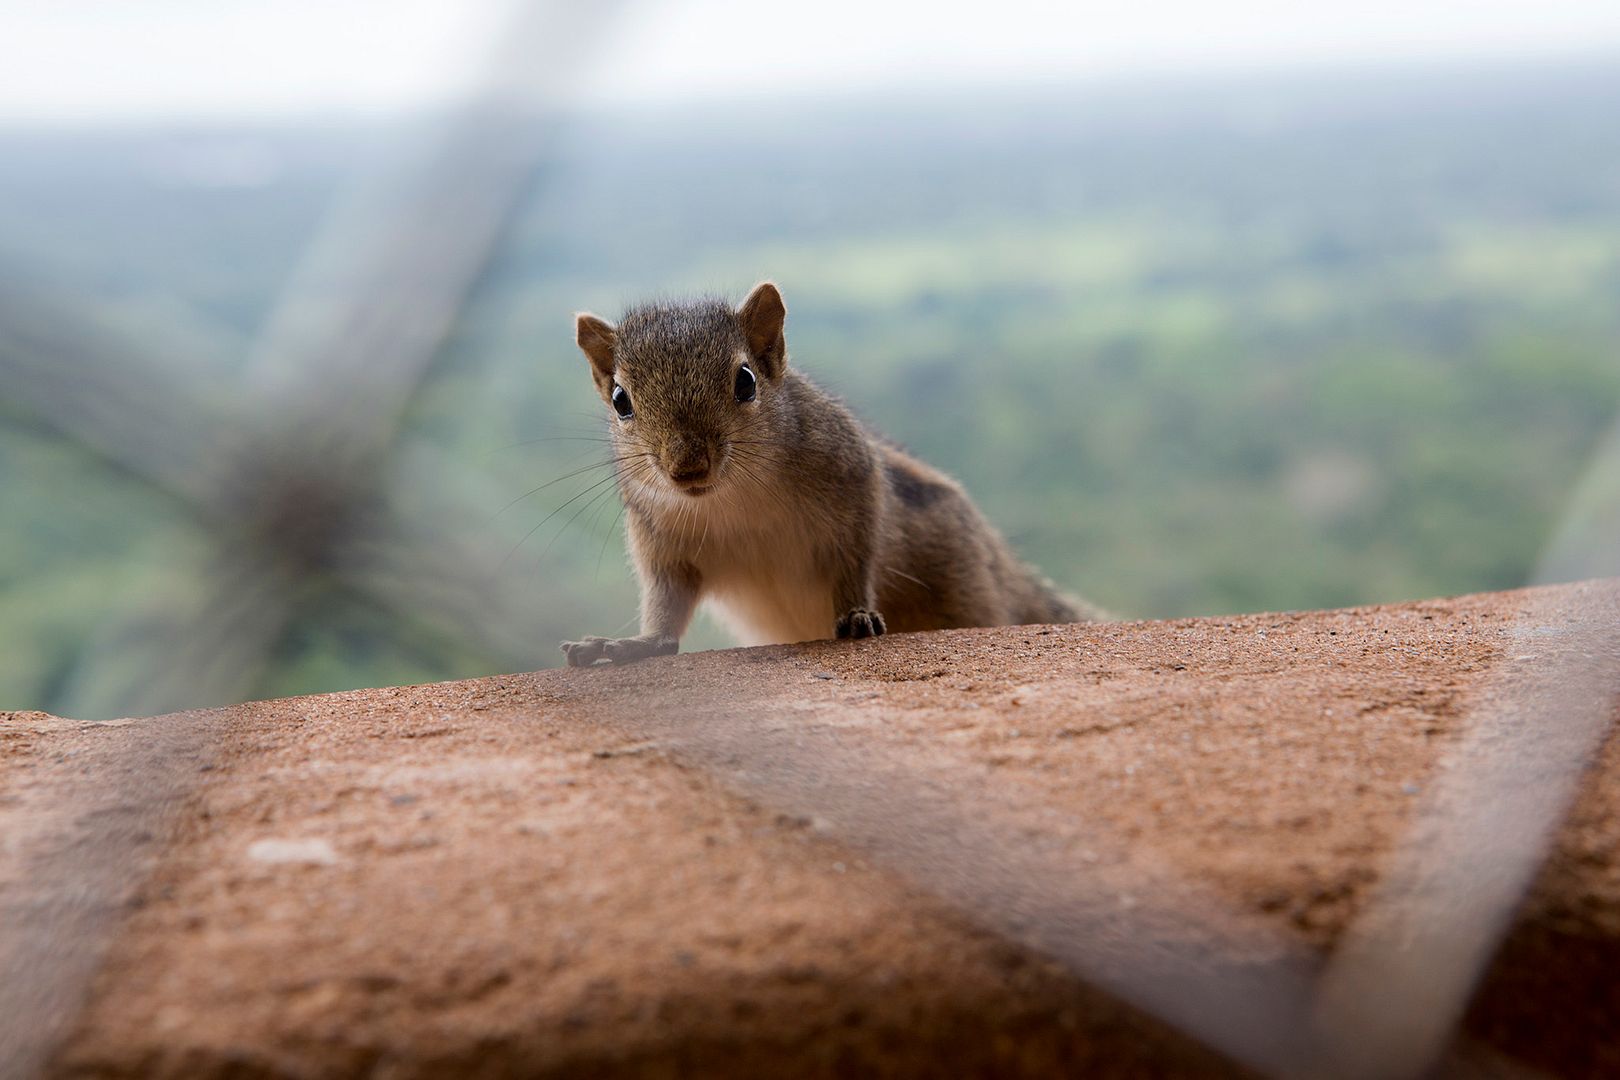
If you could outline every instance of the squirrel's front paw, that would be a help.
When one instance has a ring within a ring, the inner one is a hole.
[[[844,614],[837,620],[835,632],[838,639],[857,639],[880,636],[887,631],[882,615],[877,612],[864,609],[852,609]]]
[[[675,654],[678,650],[678,639],[664,635],[643,635],[636,637],[615,639],[593,636],[589,636],[579,641],[562,643],[561,647],[567,658],[567,665],[589,667],[601,660],[607,660],[617,664],[630,662],[652,656]]]

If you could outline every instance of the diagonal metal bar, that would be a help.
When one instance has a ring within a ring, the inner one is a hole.
[[[178,349],[157,353],[129,347],[111,328],[67,304],[44,294],[0,287],[0,389],[7,401],[98,453],[110,463],[195,504],[206,501],[219,483],[208,471],[216,460],[211,451],[226,440],[232,387],[219,366]]]
[[[87,652],[67,697],[74,709],[153,712],[236,699],[294,609],[269,597],[291,596],[299,582],[329,574],[334,553],[377,495],[380,474],[405,405],[434,360],[536,169],[548,122],[541,106],[582,62],[581,28],[610,12],[539,3],[518,11],[478,92],[446,122],[422,135],[407,158],[416,172],[378,177],[352,195],[336,227],[288,291],[253,356],[234,411],[187,400],[176,413],[146,395],[122,423],[110,423],[107,404],[141,385],[168,386],[168,378],[144,384],[111,347],[66,346],[59,336],[20,341],[9,369],[12,383],[33,387],[26,399],[63,429],[156,483],[186,496],[220,534],[199,589],[209,602],[141,612],[108,639],[140,642],[136,666],[107,648]],[[266,598],[250,623],[239,619],[241,594]],[[133,373],[104,387],[96,382],[104,371]],[[370,530],[373,554],[396,544]],[[221,637],[241,625],[252,629],[235,643]],[[453,560],[431,557],[415,559],[442,570]],[[211,387],[204,398],[222,400],[229,387]],[[71,368],[50,366],[64,355],[76,358]],[[79,378],[40,379],[62,369]],[[470,582],[467,572],[438,580]],[[476,574],[481,561],[461,559]]]
[[[548,630],[586,617],[591,605],[568,581],[548,581],[543,607],[510,579],[511,538],[508,533],[469,525],[490,520],[504,501],[487,480],[428,446],[406,442],[397,445],[391,456],[387,479],[376,500],[335,545],[330,566],[338,582],[400,615],[474,647],[493,660],[514,669],[530,670],[556,650]]]
[[[0,858],[0,1078],[26,1080],[47,1070],[54,1047],[72,1036],[74,1020],[103,959],[111,928],[124,919],[151,869],[171,815],[189,793],[200,769],[206,767],[219,729],[206,715],[173,715],[159,725],[87,724],[40,718],[53,737],[72,739],[78,767],[48,783],[13,786]]]
[[[1304,948],[1250,917],[1231,911],[1168,867],[1141,853],[1127,853],[1118,838],[1081,822],[1068,823],[1060,843],[1030,844],[1031,822],[1049,822],[1047,807],[999,783],[991,772],[944,767],[840,739],[838,722],[809,708],[791,726],[761,722],[744,694],[720,702],[702,685],[625,703],[618,722],[639,739],[652,738],[668,752],[702,766],[776,809],[822,822],[828,832],[997,933],[1050,956],[1088,983],[1137,1006],[1241,1063],[1271,1075],[1306,1076],[1316,1053],[1307,1021],[1313,962]]]
[[[531,668],[553,647],[547,631],[571,605],[583,619],[588,605],[561,582],[548,589],[544,608],[502,576],[511,541],[507,533],[469,528],[468,523],[488,520],[501,502],[486,480],[427,446],[406,441],[394,446],[382,488],[348,511],[349,525],[334,543],[318,584],[310,581],[302,567],[278,561],[257,542],[218,531],[208,565],[157,595],[142,598],[134,610],[108,624],[89,646],[82,669],[72,680],[61,711],[78,716],[152,715],[170,701],[221,702],[250,698],[265,669],[265,660],[304,595],[323,587],[341,587],[447,639],[478,651],[494,665],[513,670]],[[178,637],[172,622],[196,629]],[[191,655],[172,655],[181,646],[195,650]]]
[[[156,388],[164,366],[140,347],[122,347],[67,322],[59,310],[49,309],[30,323],[32,347],[13,351],[0,342],[0,362],[18,361],[0,372],[0,385],[34,392],[14,395],[44,420],[61,420],[70,438],[83,422],[107,459],[166,491],[190,497],[216,539],[198,574],[167,574],[163,593],[137,598],[135,609],[107,623],[89,646],[58,710],[72,716],[165,712],[174,702],[213,703],[249,697],[276,636],[272,629],[291,616],[304,579],[236,521],[210,507],[211,482],[204,482],[209,432],[225,428],[223,420],[196,424],[186,438],[198,462],[173,454],[175,441],[148,438],[152,431],[172,426],[159,410],[173,399],[154,393],[143,399],[133,388]],[[546,645],[543,630],[559,620],[538,617],[534,606],[500,577],[513,538],[475,525],[490,520],[505,500],[484,476],[448,459],[433,448],[406,440],[392,447],[376,488],[359,494],[366,500],[339,509],[348,523],[335,541],[325,572],[335,581],[458,641],[471,644],[503,666],[532,666]],[[561,587],[546,598],[550,611],[573,604],[582,618],[587,606]],[[174,370],[207,371],[202,361],[171,348]],[[259,620],[242,622],[233,613],[244,597],[255,596]],[[117,413],[119,399],[128,402],[122,426],[94,424],[102,410]],[[202,416],[225,416],[216,399],[198,394]],[[176,638],[171,623],[197,625],[197,642]],[[207,646],[191,659],[169,655],[174,648]],[[126,434],[154,450],[149,457],[120,440]],[[49,370],[48,383],[28,377],[35,364]],[[171,670],[191,673],[180,683],[164,673]],[[115,368],[122,377],[102,382],[98,376]],[[217,611],[209,608],[210,589],[219,594]]]
[[[430,364],[495,243],[501,221],[516,204],[538,157],[541,95],[580,61],[578,23],[599,21],[605,12],[579,4],[529,5],[504,37],[484,91],[430,142],[428,181],[381,218],[376,242],[357,261],[336,306],[319,305],[327,327],[294,346],[266,346],[242,408],[222,407],[225,395],[201,369],[161,381],[125,363],[120,348],[64,349],[37,307],[0,308],[0,379],[21,403],[125,467],[190,500],[212,524],[214,551],[191,593],[200,604],[155,597],[152,610],[109,630],[111,637],[87,657],[72,693],[92,711],[159,712],[191,701],[242,697],[282,632],[304,584],[319,581],[339,542],[367,514],[382,448],[391,440],[404,404]],[[186,760],[210,746],[203,732],[170,728],[182,741],[124,761],[105,795],[122,801],[164,783],[166,797],[138,819],[120,815],[134,842],[95,819],[69,849],[45,839],[64,899],[20,928],[0,925],[0,956],[23,964],[45,957],[51,965],[49,985],[13,978],[0,1021],[0,1059],[26,1074],[41,1065],[62,1033],[118,912],[107,899],[136,874],[132,853],[154,834],[186,788]],[[265,394],[268,369],[288,376],[280,392]]]
[[[557,114],[544,109],[561,98],[588,55],[576,42],[606,40],[600,26],[623,6],[621,2],[591,5],[533,3],[518,10],[508,31],[500,36],[479,86],[451,120],[403,150],[401,166],[375,175],[355,186],[287,290],[249,360],[249,393],[318,427],[339,446],[364,454],[369,440],[386,439],[418,382],[428,370],[500,238],[503,227],[534,175]]]
[[[296,607],[302,584],[297,574],[256,545],[216,540],[202,570],[191,570],[160,593],[139,598],[134,609],[105,624],[86,649],[58,707],[63,714],[84,717],[138,716],[162,713],[176,700],[214,703],[245,699],[259,683],[271,652]]]
[[[1463,743],[1449,755],[1411,838],[1402,848],[1388,877],[1322,979],[1316,1020],[1332,1070],[1339,1075],[1398,1078],[1423,1076],[1441,1055],[1479,979],[1534,878],[1620,706],[1620,616],[1610,592],[1591,585],[1578,592],[1572,610],[1550,610],[1551,600],[1536,599],[1509,635],[1514,653],[1486,685]],[[1601,444],[1573,501],[1572,514],[1535,574],[1535,581],[1620,575],[1620,453],[1619,423]]]

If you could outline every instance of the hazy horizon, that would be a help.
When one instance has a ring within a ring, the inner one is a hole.
[[[564,108],[590,110],[677,104],[723,104],[949,90],[1166,83],[1208,77],[1485,65],[1591,63],[1620,54],[1620,6],[1577,0],[1536,5],[1446,2],[1415,9],[1385,0],[1343,11],[1308,11],[1271,0],[1247,0],[1215,6],[1168,0],[1123,11],[1005,0],[990,18],[940,17],[938,5],[916,3],[784,5],[763,9],[713,0],[685,3],[633,3],[591,22],[565,12],[563,56],[576,70],[552,96]],[[0,124],[34,126],[187,121],[266,121],[408,113],[448,103],[478,79],[518,5],[500,0],[419,0],[391,4],[362,0],[332,10],[305,0],[276,6],[158,0],[135,9],[110,3],[14,5],[1,46]]]
[[[568,121],[604,121],[657,127],[666,116],[692,122],[706,116],[712,129],[722,129],[733,120],[755,132],[776,110],[801,117],[866,111],[875,107],[888,114],[932,114],[955,103],[1000,120],[1009,106],[1065,107],[1104,108],[1118,104],[1172,118],[1201,114],[1261,130],[1283,118],[1304,116],[1319,107],[1356,110],[1375,101],[1400,105],[1427,98],[1443,98],[1460,88],[1502,97],[1517,97],[1527,86],[1620,73],[1620,46],[1551,56],[1486,56],[1347,61],[1310,67],[1281,66],[1249,70],[1202,70],[1183,73],[1123,71],[1061,80],[987,76],[979,80],[886,85],[877,101],[872,86],[835,89],[787,88],[742,99],[675,98],[643,102],[603,99],[561,101],[543,111]],[[68,117],[33,117],[0,112],[0,132],[13,136],[34,134],[192,132],[373,129],[413,123],[456,108],[456,100],[409,102],[387,111],[335,106],[288,112],[103,114]],[[1113,116],[1114,121],[1127,124],[1136,113]]]

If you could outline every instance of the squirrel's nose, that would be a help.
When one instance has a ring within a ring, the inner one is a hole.
[[[678,436],[664,447],[663,462],[672,481],[682,486],[702,483],[710,474],[712,462],[710,448],[703,439],[687,436]]]
[[[707,458],[683,462],[670,469],[669,474],[672,480],[681,484],[697,483],[707,479],[710,471],[710,466]]]
[[[712,460],[708,447],[693,439],[671,447],[666,460],[669,476],[675,483],[685,485],[700,483],[710,475]]]

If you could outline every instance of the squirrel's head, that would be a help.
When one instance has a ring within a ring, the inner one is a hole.
[[[785,307],[776,285],[766,281],[756,286],[736,310],[721,300],[708,300],[682,304],[652,304],[631,308],[615,326],[588,312],[576,315],[576,341],[588,359],[600,395],[608,407],[621,474],[636,487],[678,496],[697,497],[724,483],[739,461],[761,457],[771,441],[775,399],[788,366],[784,335]]]

